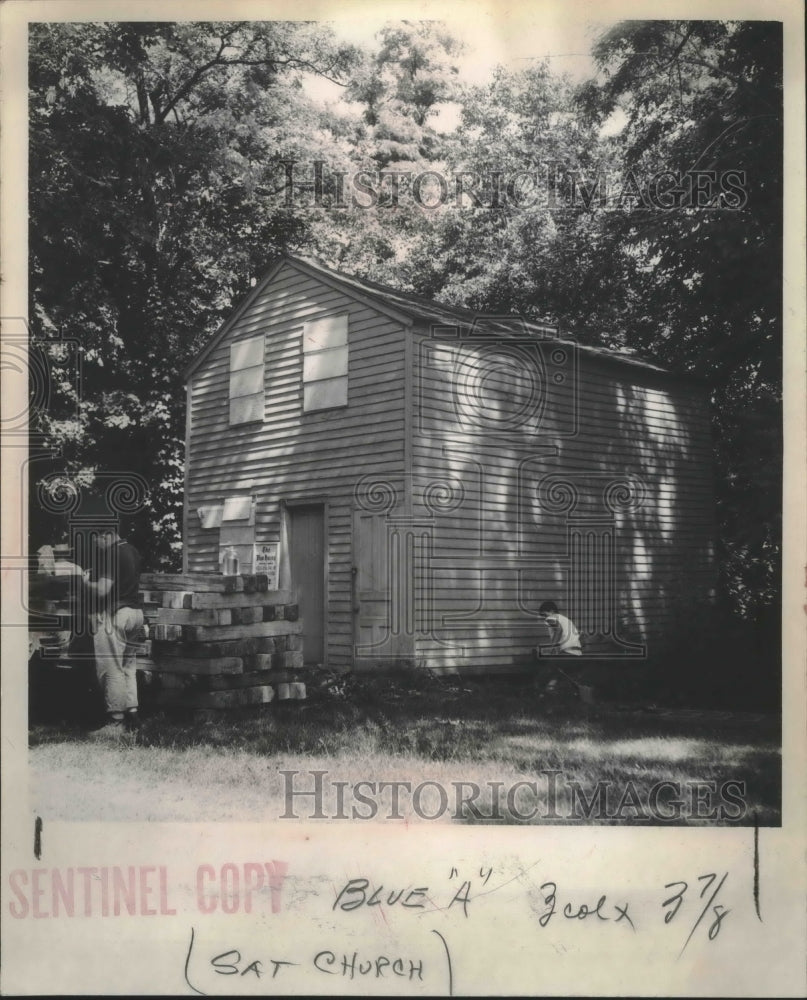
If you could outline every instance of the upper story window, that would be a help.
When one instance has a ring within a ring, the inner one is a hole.
[[[341,314],[305,322],[303,332],[303,411],[307,412],[346,406],[348,382],[348,314]]]
[[[233,425],[264,420],[264,336],[257,336],[231,344],[230,351],[229,395],[229,425]]]

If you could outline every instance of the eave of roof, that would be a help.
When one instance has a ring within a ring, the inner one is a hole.
[[[416,323],[469,326],[473,325],[489,334],[508,337],[523,331],[538,337],[548,337],[571,344],[584,353],[605,361],[639,368],[670,377],[698,380],[696,376],[671,371],[629,354],[589,345],[578,344],[570,337],[559,336],[554,325],[524,319],[517,315],[485,315],[460,307],[448,306],[368,280],[337,272],[315,260],[285,253],[279,256],[264,276],[208,341],[183,372],[185,382],[191,377],[240,317],[271,282],[283,265],[287,264],[336,288],[386,314],[404,325],[411,326]]]

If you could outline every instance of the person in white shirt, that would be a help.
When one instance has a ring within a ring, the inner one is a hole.
[[[539,612],[550,629],[552,640],[552,647],[549,651],[542,648],[542,653],[552,655],[582,656],[582,648],[579,631],[571,619],[559,613],[557,604],[553,601],[545,601],[540,605]]]
[[[539,608],[539,616],[550,631],[550,643],[536,648],[535,653],[539,664],[543,664],[544,669],[537,670],[535,681],[545,695],[556,695],[560,688],[572,684],[577,691],[577,683],[561,669],[558,661],[562,658],[582,656],[582,646],[579,631],[571,619],[559,613],[558,606],[555,601],[544,601]],[[561,676],[566,683],[560,681]]]

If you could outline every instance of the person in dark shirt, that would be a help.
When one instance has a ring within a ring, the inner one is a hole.
[[[142,637],[144,618],[138,595],[141,560],[138,550],[121,538],[114,526],[101,529],[96,539],[94,567],[85,574],[85,585],[88,599],[96,665],[96,673],[108,718],[106,724],[93,732],[95,736],[116,738],[137,725],[138,704],[136,674],[135,642]]]

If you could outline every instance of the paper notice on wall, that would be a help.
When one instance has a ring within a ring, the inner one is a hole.
[[[264,543],[262,544],[255,544],[253,558],[253,573],[266,575],[269,579],[269,590],[278,590],[279,543]]]
[[[221,526],[223,511],[223,507],[220,503],[219,505],[201,507],[197,510],[202,529],[213,529]]]
[[[224,503],[222,521],[248,521],[252,515],[253,501],[251,496],[241,497],[228,497]]]

